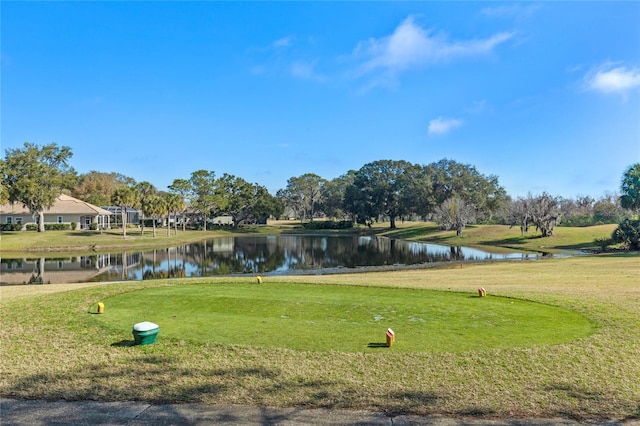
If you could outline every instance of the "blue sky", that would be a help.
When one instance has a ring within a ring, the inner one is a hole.
[[[176,178],[188,178],[193,171],[203,169],[232,174],[266,186],[272,193],[285,186],[288,178],[310,172],[330,180],[374,160],[391,159],[426,164],[446,158],[474,165],[483,175],[495,174],[512,197],[546,192],[567,197],[582,195],[600,196],[606,191],[617,191],[625,169],[640,158],[640,2],[72,2],[1,2],[1,149],[20,147],[26,141],[41,145],[53,142],[73,148],[72,166],[81,174],[89,171],[118,172],[164,189]]]

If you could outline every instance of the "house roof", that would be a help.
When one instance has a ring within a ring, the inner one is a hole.
[[[58,214],[62,215],[67,214],[104,215],[110,215],[113,213],[94,205],[64,194],[60,194],[56,199],[51,208],[43,210],[45,214]],[[31,214],[28,208],[24,207],[22,203],[15,203],[13,204],[6,204],[0,205],[0,214],[7,215],[11,214],[16,215],[22,215]]]

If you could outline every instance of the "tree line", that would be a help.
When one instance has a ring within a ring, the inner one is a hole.
[[[378,220],[388,221],[391,228],[396,228],[398,220],[420,219],[436,221],[443,229],[454,230],[460,235],[469,223],[501,223],[519,227],[524,234],[532,225],[544,236],[553,235],[554,228],[563,220],[568,225],[581,226],[599,223],[621,223],[637,211],[640,164],[633,165],[624,174],[620,198],[615,194],[606,194],[598,200],[583,195],[571,200],[546,193],[512,199],[500,184],[497,175],[483,175],[472,165],[445,159],[425,165],[416,164],[406,161],[382,160],[371,162],[331,180],[309,173],[288,179],[286,186],[273,195],[263,186],[226,173],[218,178],[214,171],[196,170],[189,177],[175,179],[166,190],[159,190],[148,181],[138,182],[122,174],[93,171],[79,176],[70,164],[71,148],[53,143],[41,146],[26,142],[22,148],[8,149],[0,163],[2,171],[1,202],[20,202],[35,215],[40,215],[39,230],[44,231],[43,211],[51,206],[58,195],[64,192],[98,206],[119,206],[124,237],[126,238],[126,209],[138,209],[142,214],[142,228],[146,219],[150,219],[155,232],[155,220],[179,215],[188,216],[191,224],[206,230],[210,218],[219,215],[230,215],[235,229],[242,223],[256,222],[269,217],[287,217],[311,222],[320,217],[369,225]]]
[[[435,219],[448,229],[463,229],[465,224],[478,218],[491,218],[508,200],[507,194],[494,175],[487,176],[482,174],[472,165],[459,163],[453,160],[444,159],[427,165],[414,164],[406,161],[380,160],[365,164],[358,170],[352,170],[331,181],[311,173],[289,179],[286,188],[279,190],[276,195],[298,218],[312,220],[319,215],[335,218],[349,218],[352,222],[368,225],[381,218],[388,220],[392,229],[396,227],[396,221],[414,218]]]

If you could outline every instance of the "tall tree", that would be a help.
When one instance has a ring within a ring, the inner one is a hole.
[[[199,170],[192,173],[189,181],[191,185],[190,206],[195,212],[201,215],[203,223],[203,229],[206,230],[208,220],[215,212],[219,211],[221,203],[220,194],[216,189],[216,183],[215,174],[213,171]]]
[[[105,206],[111,203],[111,196],[116,188],[123,185],[135,185],[135,180],[131,178],[115,172],[107,173],[95,171],[90,171],[89,173],[81,174],[78,178],[78,182],[70,194],[74,197],[98,206]]]
[[[532,198],[530,195],[529,205],[532,222],[541,233],[543,237],[551,236],[553,235],[554,227],[560,222],[561,216],[558,197],[554,197],[545,192],[544,193]]]
[[[127,219],[127,211],[129,208],[133,208],[138,204],[137,195],[137,191],[133,187],[124,185],[115,189],[111,197],[111,203],[116,206],[120,207],[122,221],[123,239],[126,239]]]
[[[345,194],[348,187],[353,184],[356,172],[355,170],[350,170],[345,174],[325,183],[322,190],[323,210],[328,217],[333,218],[343,218],[346,216],[345,201]]]
[[[621,206],[634,212],[640,209],[640,162],[631,166],[624,174],[621,184],[621,190],[622,194],[620,198]]]
[[[379,160],[365,165],[356,172],[353,184],[345,190],[345,206],[353,216],[357,216],[359,221],[366,223],[380,216],[387,216],[390,221],[390,228],[395,230],[397,218],[406,216],[415,212],[417,207],[424,200],[416,199],[416,194],[423,194],[419,197],[425,196],[428,191],[424,191],[421,167],[405,161]]]
[[[593,220],[595,224],[606,223],[619,223],[625,218],[625,210],[621,207],[619,198],[618,198],[617,194],[609,192],[604,194],[597,200],[593,206]]]
[[[278,208],[278,203],[274,203],[273,197],[271,196],[266,188],[258,184],[252,184],[241,178],[231,175],[225,173],[218,181],[217,186],[223,198],[223,211],[231,216],[233,221],[233,226],[237,229],[240,223],[246,220],[252,219],[257,221],[266,216],[274,214],[278,214],[283,210]]]
[[[256,184],[253,185],[255,193],[256,201],[252,208],[252,215],[256,220],[265,219],[272,217],[278,218],[284,213],[284,206],[281,201],[281,200],[269,193],[266,187]]]
[[[186,205],[181,195],[177,193],[162,192],[161,195],[165,201],[167,209],[167,236],[171,235],[170,234],[170,217],[172,213],[174,217],[173,225],[174,229],[174,234],[177,234],[177,217],[179,213],[184,211]],[[184,227],[184,220],[183,225]]]
[[[9,200],[9,193],[7,188],[1,181],[0,184],[0,205],[7,203]],[[4,161],[0,160],[0,170],[4,170],[3,162]]]
[[[527,199],[519,197],[518,199],[512,200],[507,204],[506,209],[507,218],[511,227],[518,225],[521,230],[521,234],[527,233],[531,224],[531,215]]]
[[[472,223],[475,219],[475,210],[470,206],[466,204],[464,200],[457,196],[454,196],[446,200],[439,206],[435,210],[435,221],[446,230],[456,230],[456,235],[460,236],[468,223]]]
[[[69,165],[68,160],[73,156],[71,148],[53,143],[41,147],[35,144],[25,142],[23,148],[7,149],[2,165],[2,184],[7,190],[9,203],[22,203],[34,216],[38,215],[38,232],[44,232],[44,210],[51,208],[58,196],[65,190],[70,190],[75,184],[77,177],[75,170]]]
[[[168,207],[166,202],[164,198],[158,195],[154,194],[148,197],[145,203],[144,208],[146,215],[152,218],[153,237],[156,238],[156,224],[157,220],[162,218],[168,211]]]
[[[545,192],[540,195],[534,196],[528,194],[527,198],[519,198],[510,204],[509,211],[509,215],[511,222],[511,226],[518,224],[523,233],[528,231],[529,226],[533,225],[540,231],[543,237],[553,236],[555,226],[559,223],[562,215],[560,207],[560,198],[552,196]]]
[[[185,209],[190,195],[192,191],[192,186],[190,181],[186,179],[175,179],[172,184],[168,186],[169,192],[179,195],[182,201],[182,207],[180,212],[186,213]],[[183,215],[182,225],[183,231],[185,231],[186,221],[184,217],[187,214]]]
[[[232,217],[234,230],[238,228],[239,224],[250,216],[252,207],[256,200],[253,186],[248,182],[241,178],[225,173],[218,181],[216,185],[222,196],[223,200],[222,207],[223,211]]]
[[[156,195],[157,189],[152,184],[147,181],[137,183],[134,187],[138,194],[137,198],[141,213],[142,213],[141,224],[141,235],[144,235],[145,211],[146,213],[151,208],[150,204]],[[154,237],[155,235],[155,227],[154,229]]]
[[[459,163],[453,160],[443,159],[425,166],[432,181],[435,204],[439,205],[453,196],[457,196],[463,199],[467,205],[472,206],[478,216],[486,216],[490,217],[501,208],[506,201],[506,191],[499,184],[497,176],[493,175],[486,176],[482,174],[472,165]]]
[[[283,190],[278,191],[278,196],[282,201],[285,206],[295,211],[299,215],[302,220],[308,217],[312,222],[322,201],[322,190],[327,181],[316,174],[311,173],[307,173],[297,177],[291,177],[287,182],[287,187]]]

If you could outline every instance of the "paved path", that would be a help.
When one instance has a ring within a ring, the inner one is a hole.
[[[227,405],[181,404],[155,405],[139,402],[114,402],[102,403],[90,401],[67,402],[63,401],[53,402],[38,400],[20,400],[0,398],[0,422],[1,426],[18,425],[119,425],[134,426],[151,425],[155,426],[168,425],[280,425],[289,426],[312,425],[336,425],[345,426],[368,425],[402,426],[408,425],[461,426],[576,426],[581,425],[640,426],[640,420],[597,422],[582,423],[565,419],[528,419],[506,420],[457,419],[438,416],[402,416],[390,417],[382,413],[359,411],[319,409],[295,409],[254,407]]]

